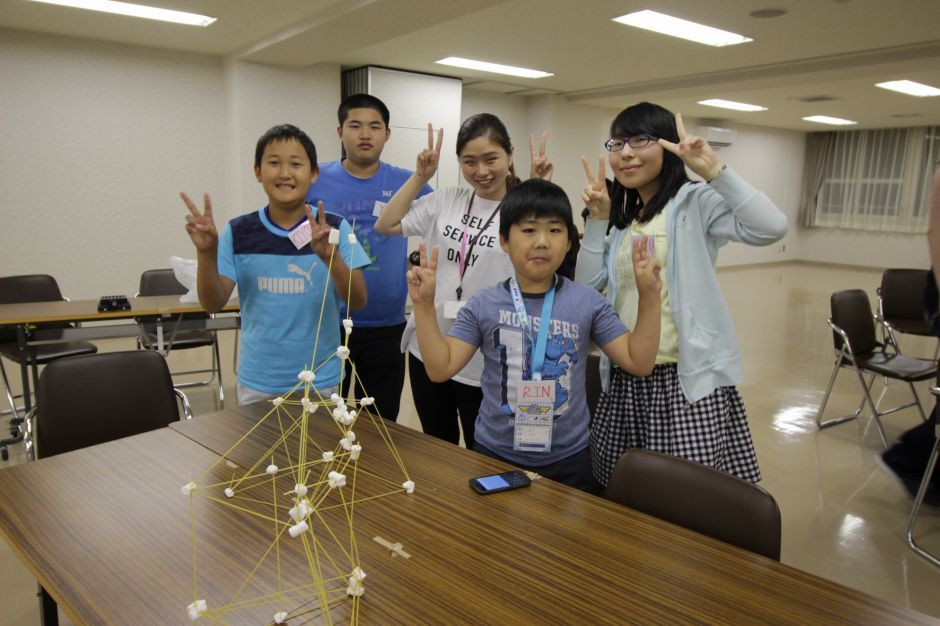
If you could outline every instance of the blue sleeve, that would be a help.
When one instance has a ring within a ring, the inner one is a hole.
[[[340,223],[339,229],[340,233],[339,251],[342,257],[350,269],[357,269],[372,264],[369,258],[358,241],[352,246],[349,242],[349,235],[353,233],[352,228],[344,218]]]
[[[433,188],[430,185],[426,184],[424,186],[419,192],[416,196],[416,198],[419,198],[433,192]]]
[[[591,305],[595,311],[591,332],[592,341],[598,346],[602,346],[606,344],[629,331],[607,300],[597,292],[593,292],[594,296]]]
[[[472,297],[459,311],[457,317],[447,335],[453,337],[473,346],[479,347],[482,342],[482,331],[479,319],[480,298],[478,293]]]
[[[237,270],[235,264],[233,242],[231,226],[229,222],[224,228],[219,238],[217,254],[217,268],[219,274],[237,283]]]

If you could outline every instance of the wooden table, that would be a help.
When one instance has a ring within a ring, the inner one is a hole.
[[[234,329],[240,326],[238,301],[231,301],[222,311],[229,314],[206,320],[182,320],[183,314],[204,312],[199,303],[181,303],[178,295],[129,298],[131,310],[98,312],[98,300],[61,301],[6,304],[0,305],[0,327],[16,327],[21,357],[21,375],[26,411],[31,407],[29,370],[31,365],[28,355],[30,346],[67,341],[88,341],[97,339],[138,336],[141,332],[138,322],[152,322],[156,325],[157,349],[163,353],[165,337],[172,337],[173,332],[196,328],[212,330]],[[73,328],[42,328],[49,323],[83,324]]]
[[[359,614],[360,623],[525,624],[722,622],[727,623],[939,623],[926,616],[544,479],[524,489],[485,496],[476,495],[467,485],[469,477],[505,469],[501,463],[391,423],[388,428],[416,486],[415,494],[399,493],[356,505],[355,525],[360,561],[368,576]],[[262,415],[263,406],[226,410],[156,431],[0,471],[0,534],[75,624],[188,624],[185,608],[194,598],[189,502],[179,487],[214,463]],[[207,504],[199,513],[197,537],[200,571],[199,594],[215,607],[225,603],[271,532],[262,521],[241,521]],[[393,475],[398,466],[377,451],[383,447],[373,426],[357,423],[356,430],[369,471]],[[228,459],[244,466],[270,445],[273,428],[258,428]],[[225,623],[265,624],[273,613],[267,607],[257,614],[229,614]],[[377,535],[401,544],[411,558],[395,556],[372,539]],[[310,420],[314,431],[328,436],[336,426],[326,418]],[[348,622],[348,600],[331,613],[335,623]],[[234,471],[219,462],[211,479],[223,480]],[[306,560],[297,558],[293,566],[306,567]]]

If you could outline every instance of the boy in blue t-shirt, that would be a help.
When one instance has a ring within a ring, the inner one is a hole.
[[[434,308],[435,274],[438,252],[435,246],[428,264],[422,248],[422,265],[408,272],[408,289],[414,305],[418,341],[428,374],[435,381],[446,380],[463,367],[479,347],[485,361],[481,382],[484,396],[475,425],[475,450],[581,489],[594,490],[589,448],[589,415],[585,389],[587,352],[593,340],[616,365],[639,376],[652,372],[659,342],[660,326],[660,263],[654,258],[647,258],[645,242],[634,249],[633,262],[639,294],[639,312],[635,331],[629,332],[605,298],[592,288],[571,281],[556,274],[577,234],[567,196],[556,184],[532,178],[510,189],[500,205],[500,245],[512,261],[514,277],[478,292],[462,307],[448,337],[441,336]]]
[[[363,271],[369,296],[367,305],[351,314],[354,326],[348,340],[351,361],[356,367],[356,374],[365,390],[359,389],[358,395],[374,396],[376,411],[384,418],[395,421],[398,416],[405,372],[405,356],[400,346],[405,323],[407,238],[382,235],[375,231],[374,225],[385,204],[411,175],[412,171],[392,166],[380,160],[383,149],[390,136],[388,108],[380,99],[368,94],[355,94],[344,99],[338,109],[338,135],[343,145],[344,159],[323,164],[317,179],[309,188],[306,201],[313,206],[322,201],[327,210],[341,216],[351,223],[372,264]],[[342,396],[346,396],[352,380],[350,365],[347,361]],[[431,192],[431,188],[427,185],[418,193],[419,197]]]
[[[328,214],[320,203],[315,214],[306,201],[307,190],[318,174],[315,145],[299,128],[286,124],[271,128],[257,142],[253,169],[268,198],[268,206],[229,221],[220,237],[214,224],[210,199],[206,193],[203,214],[185,194],[180,194],[189,210],[186,228],[197,250],[197,287],[200,303],[208,313],[222,309],[237,283],[242,316],[241,357],[238,375],[238,403],[243,404],[276,396],[296,386],[301,369],[315,370],[315,386],[324,397],[338,390],[343,372],[335,352],[340,343],[340,301],[355,310],[364,306],[368,295],[361,269],[369,261],[356,240],[350,240],[351,228],[341,217]],[[328,243],[331,229],[339,230],[338,246]]]

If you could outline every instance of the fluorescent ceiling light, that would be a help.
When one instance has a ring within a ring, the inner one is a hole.
[[[204,27],[215,22],[217,18],[190,13],[109,0],[32,0],[34,1],[57,5],[136,17]]]
[[[855,121],[821,115],[804,117],[801,119],[812,122],[835,125],[853,125],[858,123]]]
[[[645,10],[613,18],[613,21],[640,28],[717,47],[732,45],[753,41],[751,38],[649,10]]]
[[[709,106],[749,112],[767,110],[767,107],[720,99],[708,99],[706,100],[698,101],[698,104]]]
[[[879,83],[875,86],[913,96],[920,97],[940,96],[940,89],[927,85],[908,80],[899,80]]]
[[[539,78],[552,76],[555,74],[530,69],[485,62],[455,57],[450,57],[436,61],[435,63],[456,67],[528,78]]]

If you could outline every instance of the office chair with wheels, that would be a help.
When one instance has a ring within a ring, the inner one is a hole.
[[[722,471],[681,458],[648,450],[632,449],[624,453],[613,470],[603,497],[639,511],[736,546],[779,561],[781,542],[781,524],[780,511],[774,498],[763,488]]]
[[[177,400],[185,417],[191,420],[192,414],[186,395],[173,387],[169,369],[163,356],[155,351],[136,351],[94,354],[61,359],[50,363],[41,374],[37,390],[36,453],[43,458],[164,427],[179,419]],[[39,592],[43,624],[58,624],[56,603],[40,585]]]
[[[217,332],[201,329],[176,329],[176,325],[187,321],[208,319],[209,315],[205,313],[188,313],[180,316],[174,321],[167,324],[164,339],[164,356],[175,350],[209,347],[213,356],[210,369],[193,370],[180,372],[172,372],[170,376],[179,376],[210,373],[210,378],[201,381],[178,383],[174,386],[181,388],[210,385],[213,381],[217,381],[217,397],[220,407],[224,407],[224,395]],[[156,269],[145,271],[140,277],[139,296],[180,295],[187,293],[187,289],[176,279],[172,269]],[[139,347],[154,351],[158,348],[156,325],[151,322],[142,322]]]
[[[834,349],[836,356],[830,380],[816,417],[817,427],[824,428],[857,418],[867,403],[877,426],[883,443],[887,447],[887,439],[881,417],[913,406],[917,408],[923,420],[927,419],[922,408],[913,383],[934,378],[938,372],[936,361],[901,356],[889,332],[882,343],[876,339],[875,323],[880,320],[872,314],[868,297],[864,290],[854,289],[833,293],[831,297],[831,316],[827,321],[833,332]],[[854,369],[864,394],[854,414],[823,421],[822,417],[839,371],[844,367]],[[907,383],[913,397],[913,401],[881,412],[871,395],[871,387],[878,376]]]
[[[928,278],[929,271],[917,269],[888,269],[883,272],[881,284],[877,290],[878,296],[878,317],[883,323],[884,332],[889,334],[893,343],[898,345],[896,333],[933,337],[934,332],[930,324],[924,317],[924,291]],[[938,340],[933,357],[935,361],[940,351],[940,340]]]
[[[16,329],[1,328],[0,336],[0,372],[9,408],[1,412],[5,415],[10,414],[10,438],[0,441],[0,455],[5,461],[8,457],[7,445],[26,440],[30,446],[31,423],[23,408],[17,406],[17,400],[23,397],[13,392],[3,362],[5,358],[18,364],[23,372],[32,370],[33,383],[31,388],[36,389],[36,379],[39,365],[44,365],[61,358],[94,353],[98,350],[94,344],[82,341],[53,343],[30,347],[24,355],[19,348]],[[14,304],[38,302],[53,302],[67,300],[62,295],[55,279],[51,276],[42,274],[0,277],[0,304]],[[67,328],[72,325],[61,323],[48,323],[39,325],[44,329]]]

